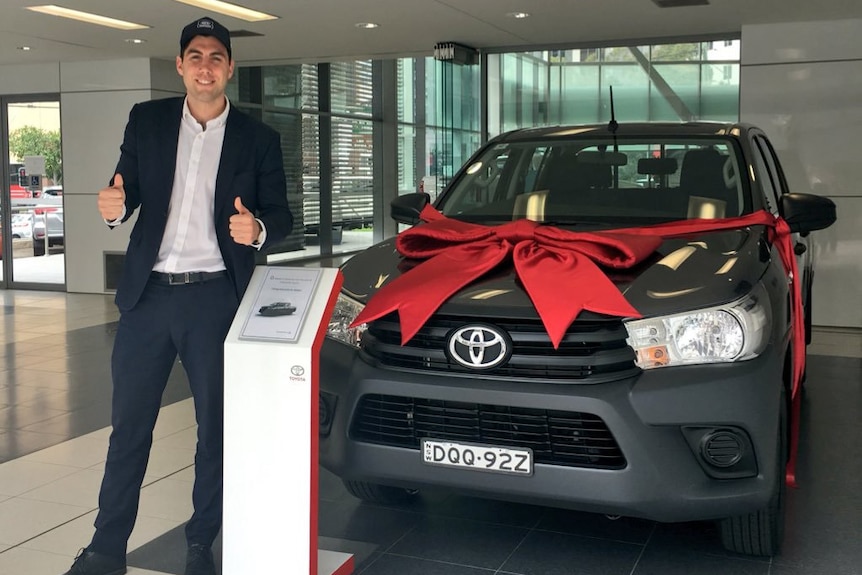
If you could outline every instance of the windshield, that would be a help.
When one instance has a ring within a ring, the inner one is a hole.
[[[600,226],[638,225],[690,218],[716,218],[738,216],[750,208],[740,174],[738,154],[730,139],[663,138],[617,138],[553,140],[491,144],[470,164],[437,206],[445,215],[479,223],[501,223],[522,218],[559,225],[574,224],[592,224]]]

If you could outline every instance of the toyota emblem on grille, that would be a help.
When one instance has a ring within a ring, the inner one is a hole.
[[[484,325],[469,325],[456,330],[449,336],[448,347],[449,354],[452,359],[465,367],[478,370],[493,368],[501,364],[508,359],[511,351],[509,339],[504,333],[493,327]]]

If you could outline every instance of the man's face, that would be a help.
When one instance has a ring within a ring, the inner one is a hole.
[[[216,38],[209,36],[196,36],[191,41],[182,55],[177,57],[176,64],[178,73],[182,76],[188,97],[192,100],[203,103],[214,103],[223,98],[227,83],[233,75],[234,61],[229,58],[225,46]]]

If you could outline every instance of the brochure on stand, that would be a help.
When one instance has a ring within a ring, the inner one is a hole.
[[[297,342],[308,307],[320,277],[320,270],[313,268],[287,268],[269,267],[256,295],[252,306],[246,318],[239,337],[242,340],[253,340],[287,342]]]

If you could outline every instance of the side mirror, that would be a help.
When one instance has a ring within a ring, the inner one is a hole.
[[[420,219],[419,216],[424,207],[430,203],[430,195],[423,192],[404,194],[391,201],[390,208],[391,217],[397,222],[410,225],[418,223]]]
[[[836,220],[836,207],[834,202],[828,198],[812,194],[796,193],[790,193],[782,196],[780,200],[780,214],[789,225],[792,232],[805,233],[826,228],[833,224]]]

